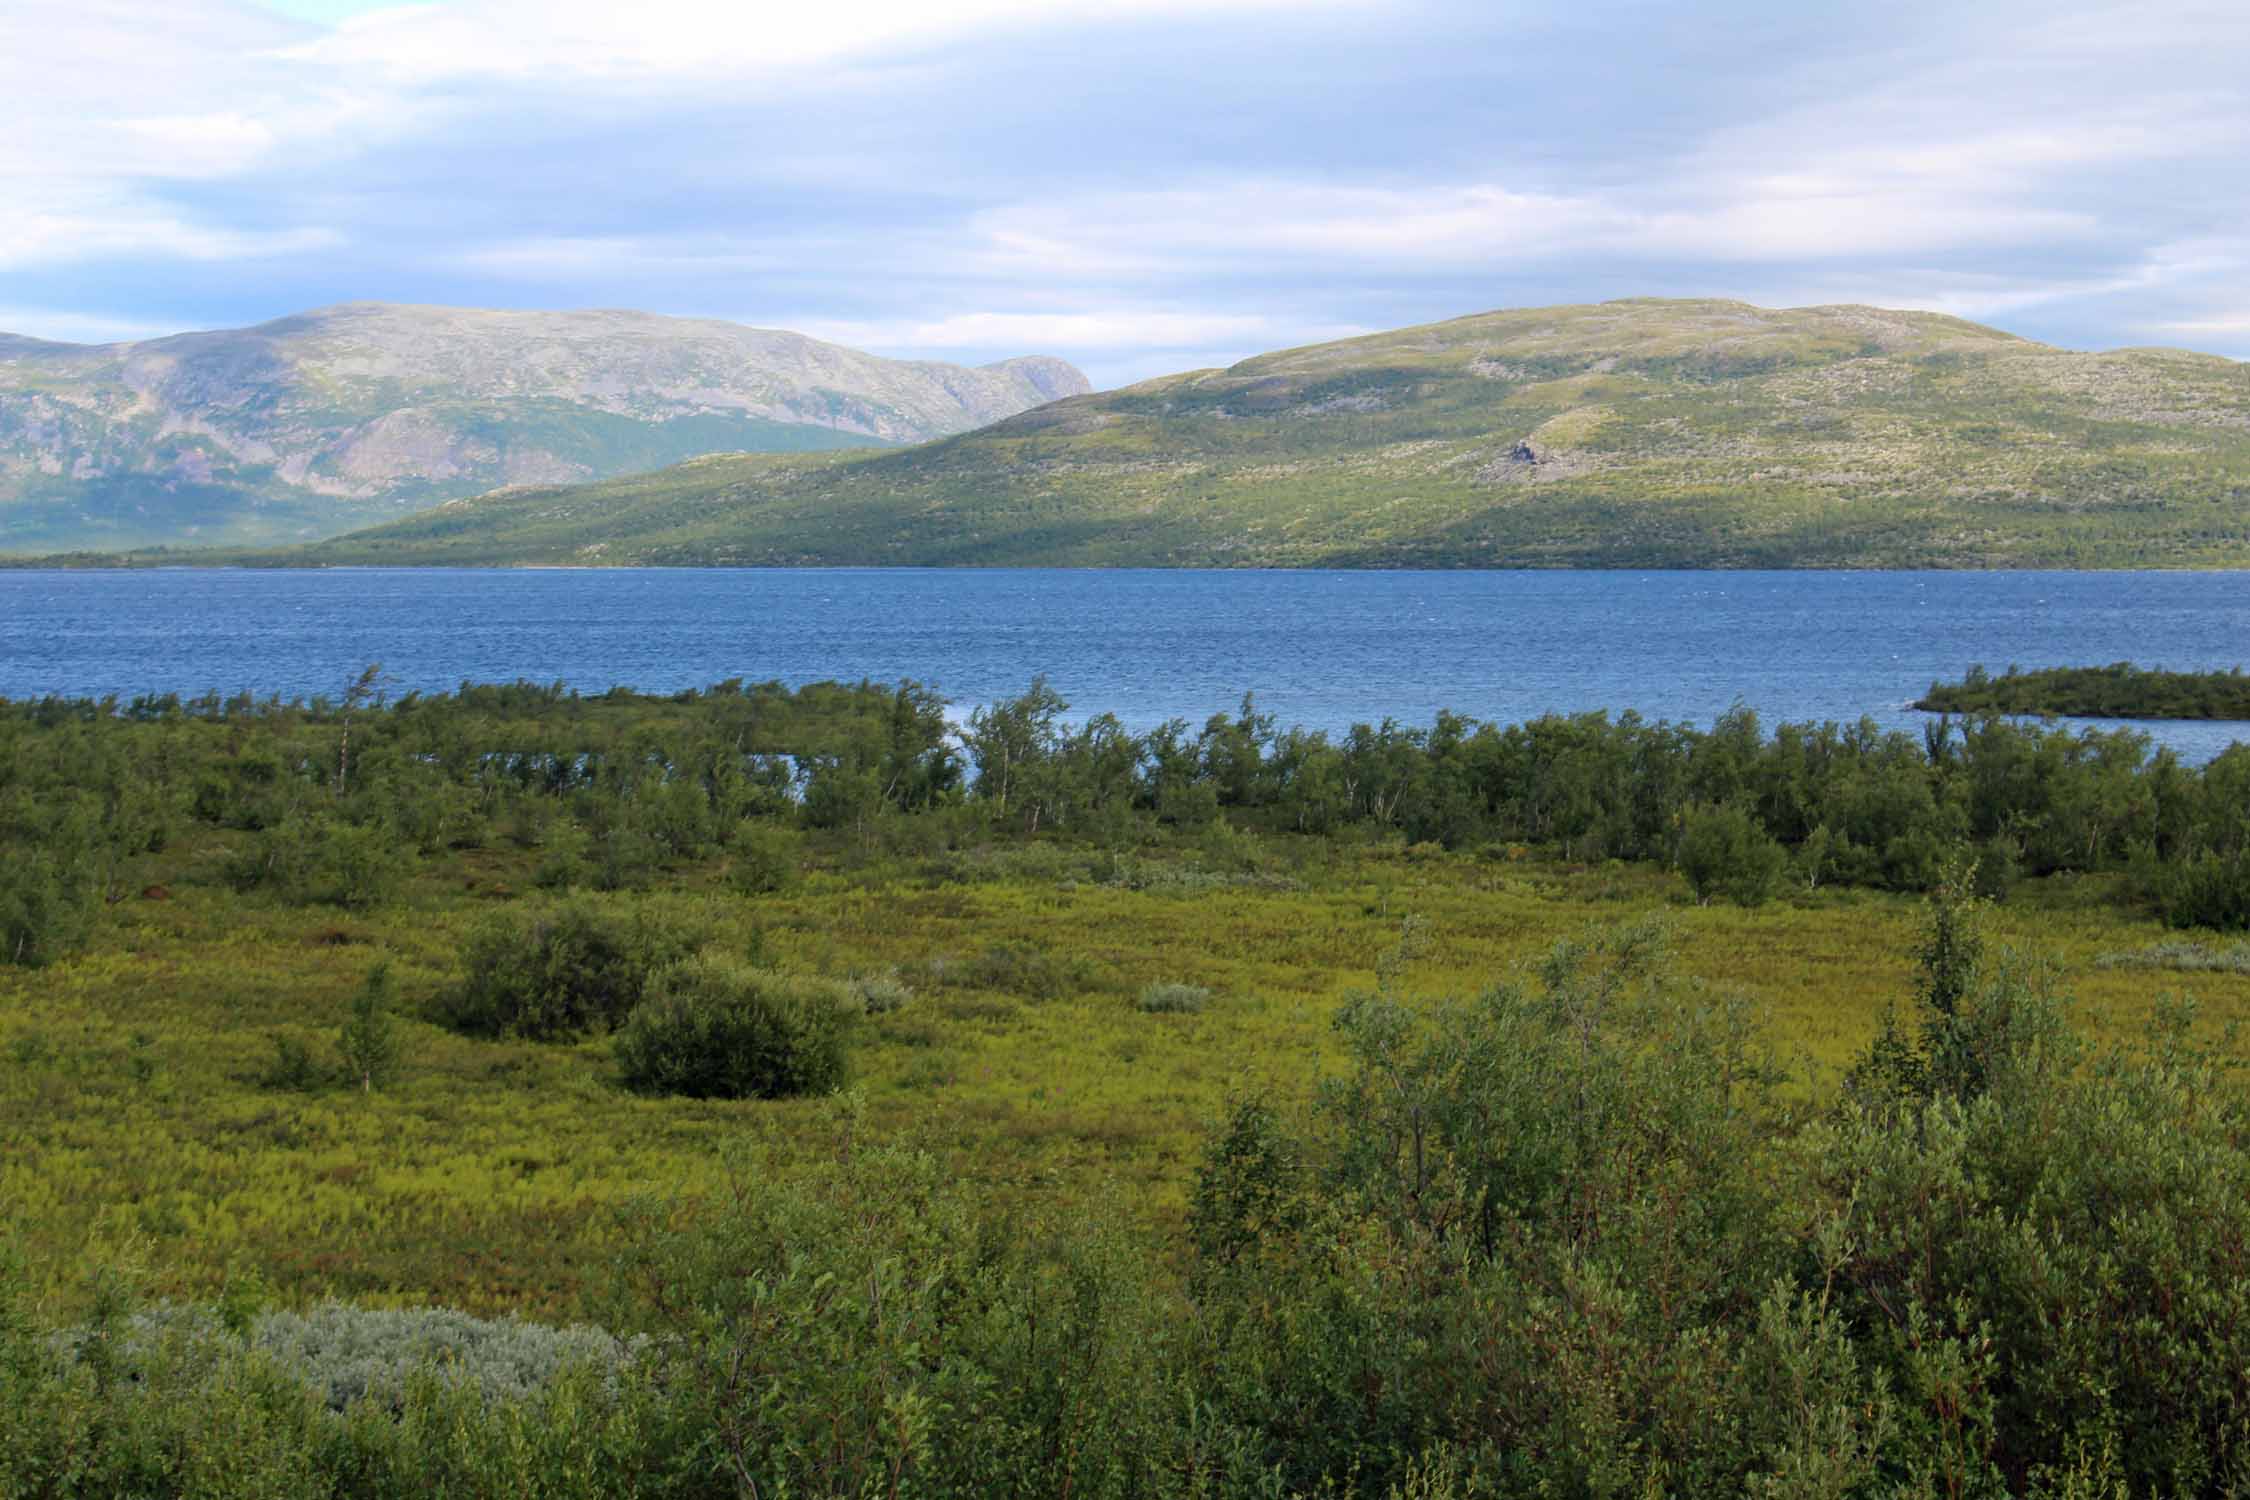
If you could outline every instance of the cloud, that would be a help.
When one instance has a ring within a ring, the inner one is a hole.
[[[805,5],[788,0],[647,0],[625,7],[608,0],[464,0],[457,4],[403,6],[350,17],[329,34],[282,50],[285,57],[341,69],[377,69],[396,78],[424,83],[478,76],[627,78],[657,76],[738,78],[958,40],[1005,28],[1127,22],[1162,24],[1168,18],[1223,9],[1295,14],[1357,0],[945,0],[859,0],[853,4]]]
[[[182,331],[176,325],[88,315],[42,307],[0,306],[0,329],[23,336],[59,342],[89,344],[108,344],[150,339]]]
[[[0,268],[12,269],[62,262],[95,261],[127,257],[152,257],[207,262],[253,261],[326,250],[341,241],[334,231],[314,226],[272,231],[241,230],[196,222],[168,211],[162,204],[127,197],[95,198],[75,203],[24,206],[0,220]]]
[[[1085,350],[1139,350],[1229,346],[1265,347],[1265,341],[1309,333],[1316,340],[1346,338],[1376,330],[1352,324],[1333,324],[1310,328],[1262,315],[1180,313],[1140,307],[1069,313],[964,312],[929,321],[891,323],[804,321],[800,330],[833,342],[896,350],[995,348]]]
[[[1877,9],[1705,0],[1689,8],[1510,0],[852,0],[824,7],[706,0],[477,0],[369,9],[354,0],[287,0],[298,19],[238,0],[15,0],[0,9],[0,256],[14,304],[89,326],[215,326],[357,297],[506,306],[633,306],[795,327],[886,352],[981,360],[1051,348],[1109,380],[1507,304],[1726,292],[1768,302],[1864,300],[1958,312],[2052,340],[2116,345],[2161,336],[2235,340],[2250,231],[2250,7],[2098,0],[1905,0]]]

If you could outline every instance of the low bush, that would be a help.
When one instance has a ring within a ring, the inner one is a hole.
[[[802,835],[795,829],[768,819],[743,820],[732,838],[727,877],[734,890],[745,895],[779,894],[793,887],[800,875],[804,856]]]
[[[286,902],[303,905],[326,904],[358,908],[377,906],[393,898],[412,867],[413,855],[386,826],[354,824],[329,815],[296,815],[257,834],[250,846],[231,859],[227,873],[238,890],[269,889]]]
[[[883,1015],[902,1009],[912,1000],[913,992],[898,976],[894,970],[881,973],[853,977],[850,984],[863,1012],[869,1015]]]
[[[933,978],[948,985],[997,991],[1036,1001],[1054,1001],[1072,994],[1110,988],[1113,984],[1088,961],[1080,958],[1059,958],[1042,950],[998,944],[975,958],[959,963],[933,965]]]
[[[1155,1014],[1197,1014],[1206,1009],[1211,999],[1211,991],[1205,987],[1180,982],[1155,982],[1144,987],[1137,996],[1136,1005],[1141,1012]]]
[[[266,1064],[253,1078],[258,1087],[283,1092],[315,1092],[328,1086],[333,1080],[332,1072],[315,1058],[309,1045],[300,1037],[284,1032],[276,1032],[269,1038],[274,1052]]]
[[[2250,851],[2226,855],[2207,852],[2191,860],[2151,864],[2142,880],[2164,920],[2173,926],[2239,931],[2250,928]]]
[[[693,947],[686,934],[586,899],[564,903],[524,923],[500,920],[473,935],[463,955],[463,982],[440,1004],[441,1019],[454,1028],[475,1035],[520,1037],[533,1040],[565,1040],[618,1027],[640,1001],[651,974],[684,957]]]
[[[616,1054],[626,1085],[640,1092],[704,1098],[770,1098],[831,1092],[844,1081],[849,1025],[865,1004],[851,987],[832,981],[756,968],[717,954],[702,954],[666,968],[652,977],[645,998],[632,1012],[616,1037]]]
[[[612,1373],[631,1361],[637,1343],[585,1325],[553,1327],[516,1319],[484,1319],[446,1308],[406,1309],[364,1308],[330,1302],[303,1312],[280,1310],[256,1312],[230,1331],[224,1310],[181,1304],[159,1304],[131,1313],[111,1337],[115,1346],[105,1352],[130,1378],[168,1339],[189,1345],[214,1343],[229,1331],[247,1348],[273,1361],[305,1384],[322,1406],[337,1413],[368,1400],[393,1408],[403,1401],[413,1380],[432,1377],[492,1399],[523,1399],[551,1385],[576,1366]],[[100,1329],[76,1328],[57,1334],[51,1344],[66,1363],[83,1363]]]

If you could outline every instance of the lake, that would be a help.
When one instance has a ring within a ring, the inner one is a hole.
[[[1494,722],[1600,708],[1705,724],[1740,700],[1768,722],[1859,718],[1912,728],[1923,718],[1903,707],[1934,679],[1985,666],[2110,663],[2202,670],[2250,663],[2250,573],[1868,572],[1476,572],[936,570],[351,570],[0,571],[0,697],[218,691],[336,696],[367,663],[381,661],[399,689],[446,690],[466,680],[561,680],[590,693],[618,684],[663,691],[724,680],[916,679],[939,687],[960,710],[1020,692],[1042,672],[1080,715],[1110,710],[1136,728],[1233,709],[1247,690],[1283,723],[1342,730],[1358,720],[1427,723],[1441,706]],[[2250,730],[2250,725],[2140,725],[2198,761]]]

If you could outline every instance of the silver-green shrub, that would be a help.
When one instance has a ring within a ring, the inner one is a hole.
[[[1206,987],[1178,982],[1154,982],[1144,987],[1137,996],[1136,1006],[1141,1012],[1155,1014],[1197,1014],[1206,1009],[1211,1001],[1211,991]]]

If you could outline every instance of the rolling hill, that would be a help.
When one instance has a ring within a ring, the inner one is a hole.
[[[1083,375],[1061,360],[1028,357],[981,368],[883,359],[790,333],[631,312],[507,312],[355,302],[241,329],[86,347],[0,335],[0,552],[191,543],[270,544],[335,534],[506,484],[567,484],[657,468],[716,450],[795,451],[880,447],[956,434],[1088,387]]]

